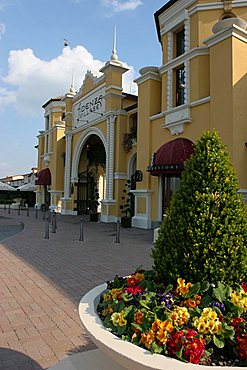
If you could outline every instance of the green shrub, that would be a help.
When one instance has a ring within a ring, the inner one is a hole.
[[[152,251],[152,256],[154,260],[154,268],[160,278],[174,282],[179,276],[192,282],[206,280],[212,283],[219,281],[232,285],[239,283],[247,277],[247,223],[244,205],[241,200],[241,195],[237,193],[238,187],[236,174],[231,163],[230,156],[215,131],[205,133],[197,142],[194,155],[186,162],[180,185],[172,200],[170,209],[161,227],[158,238]]]
[[[13,200],[5,199],[0,199],[0,204],[7,204],[5,205],[15,203]]]

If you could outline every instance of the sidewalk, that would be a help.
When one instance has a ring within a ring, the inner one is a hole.
[[[113,278],[115,274],[124,275],[131,273],[137,266],[141,265],[145,268],[150,268],[152,264],[150,253],[152,246],[152,230],[130,229],[121,228],[120,243],[115,243],[116,237],[116,224],[90,223],[85,218],[84,227],[84,241],[79,241],[81,216],[57,216],[57,233],[50,233],[50,239],[44,239],[45,231],[45,224],[40,212],[36,219],[34,212],[30,210],[30,216],[23,210],[19,216],[16,210],[10,213],[0,209],[0,239],[2,234],[1,229],[4,225],[4,233],[11,237],[0,242],[0,370],[26,370],[33,369],[40,370],[49,368],[60,360],[72,354],[93,349],[94,346],[81,327],[78,312],[78,304],[83,294],[96,285]],[[18,234],[12,237],[14,226],[15,232],[21,230],[23,222],[25,228]]]

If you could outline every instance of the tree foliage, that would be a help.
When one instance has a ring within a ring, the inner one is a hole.
[[[238,192],[237,176],[231,163],[230,157],[216,131],[205,133],[197,142],[194,155],[186,162],[180,185],[172,200],[170,209],[160,229],[159,235],[151,254],[154,259],[154,268],[160,278],[174,282],[179,276],[192,282],[207,280],[213,283],[220,281],[231,285],[239,283],[247,277],[247,223],[244,205]]]

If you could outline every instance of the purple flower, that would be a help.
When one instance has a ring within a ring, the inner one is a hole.
[[[217,302],[213,301],[215,302],[212,302],[211,307],[216,307],[219,308],[223,313],[225,311],[225,307],[223,303]]]
[[[165,294],[159,293],[157,293],[159,303],[162,304],[160,303],[164,302],[166,308],[169,308],[174,305],[173,295],[170,293]]]

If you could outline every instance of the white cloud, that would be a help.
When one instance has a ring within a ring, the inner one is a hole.
[[[8,90],[5,88],[0,87],[0,111],[4,109],[5,107],[10,105],[15,106],[16,102],[16,95],[14,91]]]
[[[99,70],[105,63],[96,59],[87,49],[82,46],[76,46],[75,48],[65,47],[62,51],[61,55],[49,61],[45,61],[35,56],[32,49],[13,50],[9,53],[8,64],[8,74],[2,78],[7,87],[0,89],[0,109],[2,110],[11,104],[19,113],[25,116],[40,116],[42,112],[41,106],[50,98],[65,94],[69,90],[73,74],[75,86],[78,91],[83,81],[85,73],[89,70],[95,75],[99,75]],[[135,93],[134,85],[130,83],[135,77],[135,72],[133,67],[129,67],[130,71],[124,75],[124,91]]]
[[[138,6],[142,5],[142,1],[140,0],[101,0],[101,4],[105,7],[109,8],[114,12],[116,13],[119,12],[126,10],[135,10]]]
[[[2,36],[4,34],[6,30],[5,24],[4,23],[0,23],[0,40]]]

